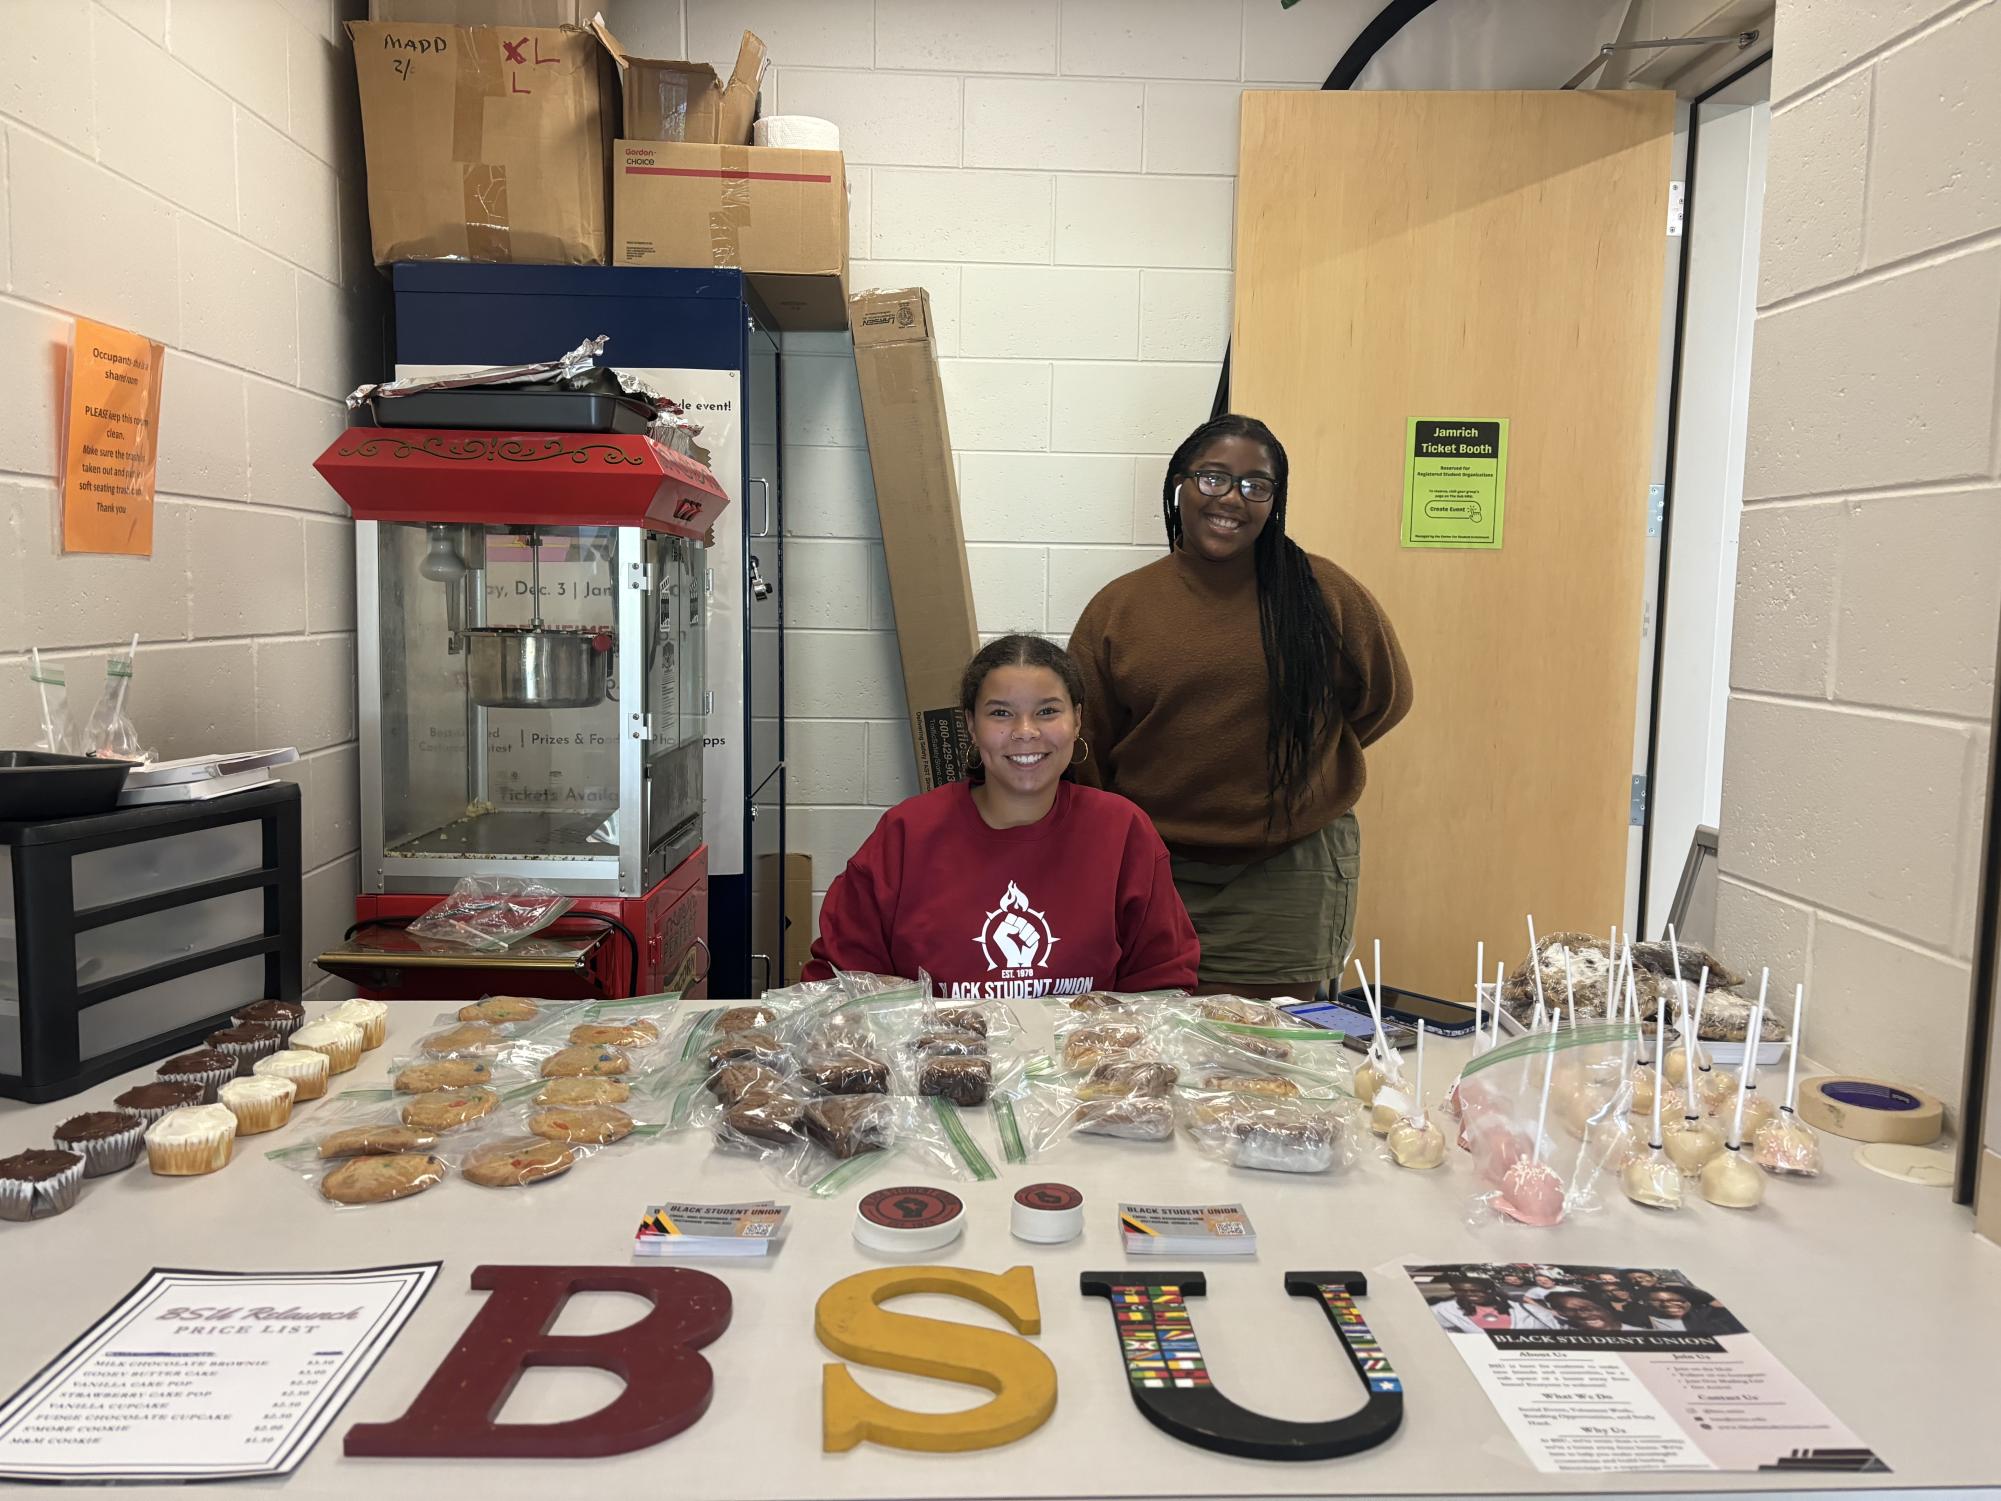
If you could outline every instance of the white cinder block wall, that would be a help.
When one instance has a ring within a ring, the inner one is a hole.
[[[337,497],[307,466],[345,424],[340,397],[379,365],[380,285],[370,262],[352,62],[337,14],[346,0],[8,0],[0,81],[0,366],[9,373],[0,433],[0,746],[31,746],[40,731],[24,653],[34,644],[67,668],[74,713],[87,717],[99,691],[108,648],[140,635],[131,707],[145,741],[165,756],[296,743],[304,802],[306,953],[314,954],[352,919],[357,846],[352,528]],[[60,384],[73,314],[129,328],[166,344],[153,555],[150,560],[58,555]]]
[[[763,111],[824,116],[841,126],[851,185],[853,285],[927,287],[941,328],[942,364],[980,631],[1032,630],[1063,639],[1101,584],[1162,554],[1159,492],[1167,454],[1210,411],[1229,324],[1239,94],[1247,87],[1317,86],[1378,7],[1374,0],[1314,0],[1287,11],[1271,0],[625,0],[605,7],[612,30],[638,54],[710,60],[726,73],[746,26],[770,44]],[[851,356],[845,334],[787,338],[784,434],[791,845],[813,855],[816,900],[886,807],[917,790]]]
[[[1809,986],[1808,1048],[1822,1062],[1916,1083],[1952,1103],[1960,1098],[2001,593],[2001,406],[1997,406],[1997,356],[2001,354],[2001,90],[2001,3],[1929,0],[1891,6],[1780,0],[1725,773],[1718,920],[1722,951],[1767,961],[1787,1006],[1796,979]]]

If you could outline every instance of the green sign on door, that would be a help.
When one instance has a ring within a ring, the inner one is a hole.
[[[1439,419],[1411,418],[1408,427],[1401,545],[1417,548],[1500,549],[1502,538],[1509,422],[1505,419]]]

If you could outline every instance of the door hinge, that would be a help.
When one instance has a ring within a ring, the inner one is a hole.
[[[1671,181],[1669,185],[1667,237],[1681,237],[1684,227],[1685,197],[1685,183],[1681,181]]]
[[[714,690],[705,690],[703,696],[703,713],[705,717],[713,714],[715,710]]]
[[[1664,485],[1656,484],[1648,486],[1647,499],[1647,537],[1652,539],[1661,537],[1664,519],[1665,493]]]
[[[653,738],[652,715],[643,713],[636,713],[631,716],[630,733],[633,739],[641,741],[649,741]]]
[[[1633,827],[1640,827],[1644,825],[1647,810],[1648,780],[1645,774],[1632,776],[1629,823]]]

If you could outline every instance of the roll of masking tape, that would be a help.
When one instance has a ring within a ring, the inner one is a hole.
[[[1923,1145],[1938,1139],[1943,1129],[1943,1106],[1939,1100],[1920,1090],[1873,1079],[1843,1076],[1820,1076],[1801,1080],[1797,1110],[1800,1117],[1814,1127],[1851,1140]]]

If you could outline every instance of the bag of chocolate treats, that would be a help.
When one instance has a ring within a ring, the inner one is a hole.
[[[1553,1015],[1551,1029],[1535,1031],[1487,1051],[1465,1066],[1457,1086],[1460,1115],[1458,1142],[1471,1156],[1478,1187],[1472,1208],[1475,1223],[1497,1216],[1520,1223],[1546,1225],[1603,1208],[1608,1188],[1628,1161],[1648,1154],[1647,1128],[1641,1118],[1659,1089],[1663,1118],[1679,1124],[1685,1106],[1677,1087],[1658,1077],[1639,1025],[1619,1022],[1580,1022],[1573,1030]]]
[[[986,1182],[998,1176],[991,1162],[967,1128],[956,1106],[941,1098],[869,1093],[819,1095],[802,1101],[797,1144],[765,1153],[767,1170],[784,1186],[818,1197],[835,1197],[863,1178],[894,1163],[899,1172]]]
[[[1091,1139],[1160,1142],[1172,1140],[1176,1123],[1174,1093],[1179,1074],[1176,1066],[1160,1058],[1125,1055],[1101,1059],[1082,1076],[1064,1073],[1051,1056],[1031,1060],[1020,1083],[992,1098],[991,1113],[1007,1160],[1019,1163],[1032,1159],[1074,1135]]]

